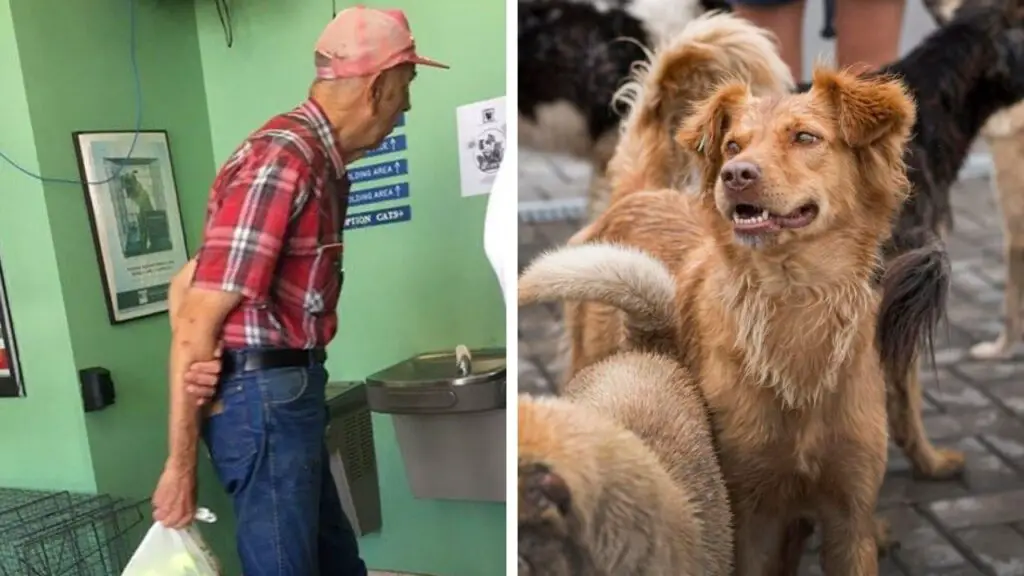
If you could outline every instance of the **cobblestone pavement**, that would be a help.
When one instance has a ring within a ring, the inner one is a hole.
[[[882,562],[882,575],[1024,575],[1024,352],[1004,361],[983,363],[965,359],[964,350],[977,340],[991,338],[998,332],[1004,276],[1000,224],[987,179],[979,178],[961,182],[954,190],[956,230],[949,243],[954,271],[948,330],[937,342],[937,368],[925,368],[925,423],[930,436],[943,446],[956,446],[968,453],[967,473],[961,481],[925,482],[912,480],[907,462],[898,451],[892,450],[880,504],[881,513],[890,520],[899,547]],[[557,382],[562,368],[558,354],[559,322],[557,306],[533,306],[520,311],[519,340],[519,382],[523,391],[543,390]],[[582,196],[585,170],[523,155],[520,170],[521,200],[532,201],[544,198],[562,200]],[[545,248],[563,243],[578,227],[579,222],[564,219],[523,223],[521,216],[519,268]],[[804,574],[820,574],[815,556],[804,562]]]

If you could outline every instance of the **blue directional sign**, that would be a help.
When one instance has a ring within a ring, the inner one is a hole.
[[[401,199],[409,197],[410,191],[409,183],[404,182],[390,185],[351,191],[349,195],[349,206],[356,206]]]
[[[407,150],[407,143],[406,136],[402,134],[395,135],[393,134],[384,139],[381,145],[365,154],[365,157],[371,157]]]
[[[403,205],[390,208],[386,208],[374,211],[351,214],[346,218],[344,228],[347,230],[371,227],[409,221],[411,220],[411,206],[407,205]]]
[[[397,159],[384,162],[355,167],[351,167],[348,171],[348,179],[353,183],[376,180],[409,174],[408,173],[408,164],[406,159]]]

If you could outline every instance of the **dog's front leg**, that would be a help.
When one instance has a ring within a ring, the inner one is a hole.
[[[876,541],[876,525],[872,506],[866,503],[846,503],[830,505],[821,510],[821,516],[823,532],[822,551],[822,565],[825,576],[878,576],[878,549]]]
[[[738,515],[736,527],[735,554],[736,576],[777,576],[783,573],[783,553],[784,535],[789,524],[788,519],[778,514],[759,514],[752,511]]]

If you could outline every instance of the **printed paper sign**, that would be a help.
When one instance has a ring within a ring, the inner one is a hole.
[[[465,197],[490,193],[499,167],[505,155],[506,141],[505,96],[458,107],[456,112],[461,188],[461,195]]]

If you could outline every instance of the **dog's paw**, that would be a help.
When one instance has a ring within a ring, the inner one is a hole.
[[[883,518],[876,517],[875,522],[875,540],[879,556],[882,557],[887,555],[893,551],[899,548],[899,543],[892,538],[891,527],[889,521]]]
[[[1013,347],[1004,334],[993,341],[989,341],[981,342],[971,347],[969,354],[971,358],[981,360],[987,360],[1004,359],[1010,357],[1013,352]]]
[[[965,454],[961,451],[954,450],[946,448],[937,448],[933,456],[925,466],[921,466],[915,467],[914,476],[920,479],[935,480],[947,480],[958,476],[963,473],[965,466]]]

